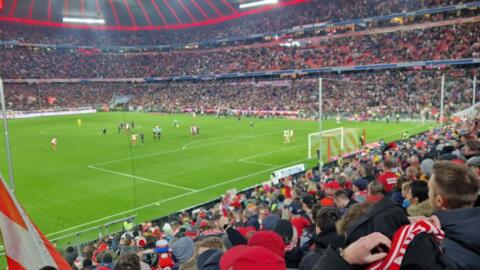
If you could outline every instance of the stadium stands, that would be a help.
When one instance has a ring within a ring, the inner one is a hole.
[[[354,19],[385,15],[393,13],[419,10],[429,8],[472,2],[476,1],[468,0],[437,1],[433,0],[423,1],[401,1],[391,0],[385,1],[373,0],[352,2],[347,0],[338,1],[318,0],[311,0],[302,4],[274,9],[270,11],[238,18],[221,23],[207,26],[184,29],[162,30],[159,35],[158,31],[122,32],[108,31],[102,32],[85,30],[85,31],[70,29],[45,28],[0,22],[1,27],[0,40],[7,41],[13,40],[31,43],[54,44],[99,45],[168,45],[179,43],[199,42],[208,39],[218,39],[235,36],[248,36],[254,34],[273,32],[301,25],[323,22],[336,22]],[[179,23],[172,17],[173,21],[167,24],[172,25]],[[206,9],[210,9],[200,1],[199,5]]]
[[[318,102],[318,83],[316,79],[303,78],[294,80],[287,78],[280,80],[267,80],[255,82],[248,80],[192,82],[148,83],[93,83],[79,84],[75,83],[29,84],[8,84],[10,90],[5,94],[9,109],[23,111],[62,107],[67,108],[89,106],[99,108],[109,104],[114,95],[132,95],[136,97],[127,104],[135,107],[141,106],[144,111],[179,112],[190,109],[200,112],[215,112],[220,106],[232,109],[249,110],[253,113],[261,110],[300,111],[307,117],[316,117]],[[473,76],[478,75],[478,69],[473,68],[465,69],[454,68],[442,70],[409,70],[381,71],[362,73],[348,73],[341,75],[329,75],[325,77],[324,111],[331,116],[341,113],[346,117],[373,112],[382,119],[386,114],[399,113],[404,117],[418,116],[422,110],[428,110],[431,118],[440,107],[440,85],[442,73],[447,75],[445,110],[447,115],[465,108],[471,105],[472,97]],[[55,102],[48,104],[48,97],[56,98]]]
[[[265,47],[236,47],[221,49],[151,53],[128,53],[102,52],[94,50],[68,50],[45,48],[2,47],[0,51],[2,76],[6,79],[81,78],[135,78],[232,73],[237,72],[295,69],[338,66],[350,66],[366,64],[391,63],[427,60],[452,59],[479,57],[480,51],[479,35],[472,34],[480,31],[478,22],[434,27],[418,26],[414,29],[393,29],[387,32],[366,31],[355,36],[343,35],[337,38],[321,38],[298,48],[287,48],[279,46]]]

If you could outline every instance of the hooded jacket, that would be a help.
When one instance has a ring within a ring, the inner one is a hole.
[[[433,210],[428,199],[424,201],[419,203],[415,205],[411,204],[407,209],[407,214],[408,212],[409,216],[424,216],[429,217],[432,215],[433,211]]]
[[[360,238],[374,232],[379,232],[391,239],[393,236],[396,230],[402,226],[410,223],[402,206],[396,203],[387,197],[383,197],[380,201],[371,208],[368,213],[359,218],[357,221],[347,227],[346,246],[354,242]]]
[[[448,260],[459,269],[478,269],[480,261],[480,208],[476,207],[477,208],[465,208],[450,210],[439,211],[434,213],[440,220],[442,229],[445,233],[445,238],[442,242],[441,246]]]

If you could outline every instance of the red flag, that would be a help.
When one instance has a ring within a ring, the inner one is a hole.
[[[8,188],[3,179],[0,178],[0,232],[2,236],[4,245],[9,269],[17,270],[22,270],[39,269],[45,266],[52,266],[60,270],[66,270],[71,268],[64,258],[55,250],[55,248],[46,238],[30,219],[15,197]]]
[[[56,102],[56,97],[48,97],[47,100],[48,104],[51,105]]]

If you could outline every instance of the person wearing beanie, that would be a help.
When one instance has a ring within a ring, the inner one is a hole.
[[[295,201],[290,204],[288,211],[289,209],[290,217],[290,221],[296,229],[299,236],[301,236],[305,228],[309,227],[311,223],[310,218],[305,217],[303,214],[302,206],[299,202]]]
[[[283,239],[286,246],[285,249],[285,262],[288,268],[298,268],[298,267],[303,255],[301,250],[298,247],[298,235],[296,230],[290,221],[284,219],[280,219],[277,223],[274,230]]]
[[[276,224],[280,218],[275,214],[271,214],[267,216],[266,216],[263,221],[261,225],[263,230],[267,230],[271,231],[274,230]]]
[[[261,231],[256,233],[250,238],[248,242],[248,246],[262,246],[268,249],[281,257],[283,257],[285,252],[285,244],[281,237],[276,233],[271,231]]]
[[[422,176],[421,179],[426,178],[424,179],[429,179],[431,176],[432,171],[434,163],[435,162],[431,159],[424,159],[420,165],[421,170],[423,178]]]
[[[196,265],[198,270],[210,270],[219,269],[219,265],[220,257],[222,256],[225,249],[222,239],[218,237],[212,236],[205,239],[201,241],[196,243],[197,247],[197,260]]]
[[[266,248],[261,246],[247,246],[241,245],[227,251],[220,259],[220,270],[247,269],[277,270],[285,270],[286,268],[284,259]]]
[[[192,263],[194,256],[195,245],[192,239],[188,237],[183,237],[171,243],[172,252],[177,262],[177,265],[180,265],[180,269],[187,269]],[[196,268],[196,261],[194,264]]]
[[[219,250],[215,249],[210,249],[200,254],[197,261],[197,269],[200,270],[219,270],[220,268],[220,262],[222,255],[223,257],[223,252]]]
[[[335,180],[327,182],[324,184],[323,185],[323,191],[326,196],[322,199],[320,200],[320,204],[325,207],[330,206],[334,206],[333,197],[333,193],[337,190],[341,189],[341,185]]]
[[[368,193],[367,189],[368,185],[368,181],[366,179],[360,178],[353,181],[352,189],[354,193],[353,194],[352,199],[354,199],[356,201],[361,203],[366,201],[366,200]]]
[[[291,223],[287,220],[283,219],[280,219],[277,223],[274,229],[274,233],[275,232],[282,238],[285,243],[285,244],[289,244],[292,240],[293,234],[293,227]]]
[[[173,230],[170,224],[169,223],[165,223],[163,227],[162,228],[163,233],[164,233],[166,238],[168,239],[172,239],[173,235]]]

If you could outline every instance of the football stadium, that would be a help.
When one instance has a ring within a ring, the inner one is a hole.
[[[480,269],[480,93],[480,2],[473,0],[427,1],[395,0],[39,0],[0,0],[0,256],[0,269],[53,270],[163,270],[406,269]]]

